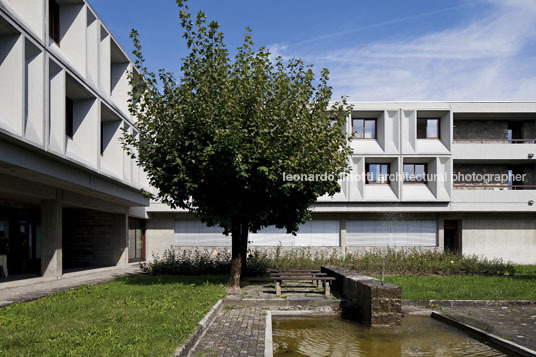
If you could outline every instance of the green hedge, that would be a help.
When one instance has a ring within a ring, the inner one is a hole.
[[[250,250],[248,256],[247,275],[252,276],[264,275],[268,269],[318,269],[323,265],[335,265],[366,274],[380,274],[385,261],[385,274],[442,275],[458,275],[469,274],[492,275],[513,275],[515,271],[514,266],[499,259],[490,260],[475,256],[461,256],[446,252],[426,251],[415,249],[399,249],[375,250],[364,252],[349,253],[345,255],[314,252],[307,248],[298,248],[287,250],[277,247],[273,252],[266,251]],[[231,258],[230,253],[225,251],[212,255],[208,250],[185,250],[179,253],[169,248],[162,256],[154,256],[151,262],[142,264],[142,269],[146,272],[154,274],[225,274],[229,272]]]

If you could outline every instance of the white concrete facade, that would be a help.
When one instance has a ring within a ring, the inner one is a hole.
[[[28,260],[14,269],[25,273],[33,262],[41,260],[40,275],[61,277],[67,261],[74,262],[79,258],[101,265],[128,264],[129,217],[145,218],[145,211],[138,208],[148,205],[148,201],[141,193],[141,189],[150,190],[145,174],[122,149],[120,139],[122,128],[133,133],[136,127],[128,110],[128,73],[134,70],[130,59],[88,3],[83,0],[0,0],[0,239],[5,239],[11,252],[19,250],[8,262],[11,266],[22,258],[20,250],[30,250]],[[77,222],[84,225],[81,232],[63,219],[66,213]],[[89,231],[101,238],[83,242],[77,241],[88,236]],[[93,221],[97,211],[106,224]],[[51,23],[53,17],[57,23],[57,38]],[[23,247],[17,247],[19,241],[31,240]]]
[[[308,233],[298,233],[297,239],[291,240],[282,232],[269,228],[251,236],[251,246],[257,249],[271,249],[275,246],[322,248],[337,252],[375,249],[385,247],[428,249],[450,249],[460,254],[476,255],[492,259],[499,258],[519,264],[536,264],[536,228],[533,223],[536,216],[536,183],[533,178],[536,167],[536,136],[509,140],[510,124],[536,125],[536,102],[355,102],[345,128],[349,136],[352,132],[352,119],[375,119],[375,138],[353,139],[350,144],[354,152],[350,158],[351,176],[341,182],[341,192],[332,197],[320,197],[313,208],[313,222],[316,228]],[[164,205],[153,202],[147,210],[151,219],[148,224],[148,256],[171,247],[179,249],[226,247],[230,246],[230,239],[218,233],[217,229],[199,226],[193,231],[188,228],[194,218],[178,211],[172,212]],[[453,175],[462,167],[474,167],[475,174],[484,173],[501,164],[507,172],[508,167],[523,167],[531,181],[520,185],[509,183],[465,186],[453,181]],[[414,184],[400,180],[382,184],[371,184],[358,177],[366,174],[367,164],[388,164],[391,174],[400,174],[403,178],[404,164],[425,164],[427,174],[436,174],[446,179]],[[418,120],[437,117],[440,137],[431,139],[418,138]],[[472,121],[490,128],[479,134],[470,132]],[[499,128],[494,134],[491,129],[494,125]],[[338,234],[338,242],[332,238],[334,234]],[[302,228],[310,230],[309,224]]]
[[[1,0],[0,5],[0,35],[2,39],[0,51],[3,60],[0,67],[1,93],[0,133],[16,143],[24,143],[32,149],[41,151],[72,165],[133,189],[149,188],[143,172],[121,149],[119,138],[122,128],[131,131],[135,129],[127,104],[129,87],[127,76],[134,68],[128,57],[89,5],[83,0],[73,1],[57,0],[60,10],[60,43],[53,42],[48,33],[48,0]],[[73,137],[66,136],[65,100],[67,96],[73,101]],[[34,23],[39,16],[39,27]]]
[[[59,13],[57,39],[51,31],[50,16],[52,0],[0,0],[0,235],[19,234],[18,224],[26,224],[34,238],[33,256],[41,260],[41,275],[60,277],[65,263],[80,260],[97,262],[108,265],[125,264],[129,261],[131,241],[128,216],[147,220],[145,257],[169,248],[228,247],[231,239],[221,235],[218,229],[206,228],[187,212],[173,211],[158,202],[147,202],[140,190],[152,190],[143,172],[122,150],[120,139],[122,129],[135,133],[135,123],[128,111],[128,72],[135,70],[127,55],[86,0],[54,0]],[[341,192],[332,197],[320,197],[313,208],[313,220],[304,225],[296,238],[270,227],[251,235],[252,246],[258,249],[305,247],[336,252],[393,247],[415,247],[419,249],[450,249],[462,254],[473,254],[527,264],[536,264],[536,228],[533,223],[536,213],[535,148],[536,102],[355,102],[345,128],[349,136],[354,136],[353,119],[374,121],[374,137],[356,138],[351,141],[353,153],[349,159],[351,174],[362,179],[341,181]],[[391,174],[403,176],[404,164],[425,167],[427,174],[443,175],[447,180],[412,183],[395,180],[385,183],[368,183],[363,178],[372,165],[385,165]],[[484,173],[522,172],[529,176],[531,183],[501,185],[455,184],[452,179],[454,172],[472,170]],[[433,119],[437,137],[424,139],[421,132],[423,119]],[[80,239],[93,247],[89,253],[79,243]],[[83,232],[78,232],[71,222],[83,225]],[[91,239],[91,234],[99,235],[100,239]]]

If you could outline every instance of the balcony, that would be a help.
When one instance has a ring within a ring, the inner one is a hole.
[[[533,158],[536,147],[536,114],[531,113],[467,114],[461,113],[454,116],[453,145],[452,152],[455,159],[464,160],[525,160]]]
[[[477,210],[492,211],[517,210],[522,211],[532,207],[536,210],[534,203],[536,199],[536,164],[515,164],[507,161],[503,163],[484,164],[466,163],[454,163],[454,170],[452,200],[453,209],[458,210],[479,211]]]
[[[509,190],[505,188],[470,189],[454,186],[452,193],[451,210],[456,211],[485,211],[490,212],[513,211],[527,212],[528,209],[536,211],[536,186],[527,187],[523,190]]]
[[[454,184],[453,187],[456,190],[481,190],[504,191],[509,191],[530,190],[536,190],[536,185],[520,184],[521,185],[498,184]]]
[[[456,210],[479,211],[525,211],[532,208],[536,209],[534,202],[536,198],[536,164],[513,164],[509,160],[502,163],[496,161],[492,164],[462,163],[454,162],[454,170],[452,198],[452,209]]]

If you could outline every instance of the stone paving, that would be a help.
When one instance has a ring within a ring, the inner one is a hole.
[[[225,306],[219,313],[205,334],[201,339],[190,355],[193,356],[264,356],[265,322],[267,309],[258,307],[231,307]]]
[[[272,310],[331,309],[337,310],[338,296],[334,295],[327,297],[323,295],[322,289],[318,289],[308,282],[285,284],[281,298],[276,297],[273,283],[269,281],[247,281],[239,292],[229,292],[223,307],[207,330],[189,354],[191,356],[264,356],[265,320],[267,311]],[[536,351],[536,304],[495,303],[497,304],[476,304],[465,306],[452,306],[435,309],[468,324]],[[99,269],[65,274],[62,280],[39,278],[0,283],[0,306],[8,305],[14,302],[33,300],[63,290],[109,281],[122,276],[139,273],[138,265],[134,264],[129,266]],[[405,306],[406,311],[423,309],[416,306],[412,309]]]
[[[224,303],[224,308],[218,313],[213,322],[189,354],[189,356],[264,356],[265,320],[267,311],[282,310],[294,310],[313,309],[321,311],[338,310],[337,302],[339,301],[337,296],[325,297],[320,289],[316,289],[309,283],[292,283],[283,288],[282,298],[276,298],[273,283],[266,281],[254,281],[245,284],[239,292],[230,292]],[[506,303],[486,305],[478,302],[470,306],[438,307],[434,308],[463,322],[531,349],[536,350],[536,304],[520,305]],[[415,306],[404,306],[405,313],[430,313],[431,309]],[[288,304],[278,304],[284,300]]]
[[[265,340],[266,312],[277,310],[303,310],[314,309],[319,311],[338,310],[339,299],[333,295],[326,297],[323,293],[323,289],[318,289],[309,282],[294,282],[284,285],[281,297],[275,297],[275,288],[272,282],[267,280],[258,280],[256,281],[246,281],[240,291],[230,291],[224,302],[224,306],[197,344],[189,354],[189,356],[264,356]]]
[[[467,306],[445,307],[440,310],[458,320],[490,333],[514,342],[536,351],[536,304],[530,305],[502,304],[498,304],[495,306]]]
[[[16,281],[0,282],[0,307],[9,305],[15,302],[23,302],[37,299],[54,293],[60,291],[74,288],[85,285],[92,285],[101,283],[115,279],[127,275],[136,274],[140,272],[138,264],[131,264],[118,267],[102,268],[68,273],[64,274],[62,279],[50,278],[42,278],[42,277],[26,279]]]

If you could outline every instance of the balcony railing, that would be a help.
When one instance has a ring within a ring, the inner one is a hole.
[[[484,184],[455,184],[453,185],[454,189],[458,189],[475,188],[479,189],[498,190],[519,190],[536,189],[536,185],[504,185]]]
[[[495,138],[476,138],[478,139],[472,138],[469,139],[463,138],[464,139],[458,138],[453,140],[454,143],[488,143],[511,144],[534,144],[536,143],[536,139],[515,139]]]

